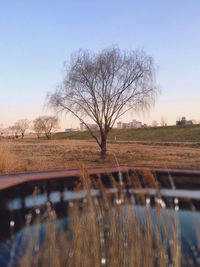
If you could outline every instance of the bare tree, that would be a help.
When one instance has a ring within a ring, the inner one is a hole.
[[[42,134],[43,130],[43,125],[41,117],[36,118],[33,122],[33,130],[34,130],[36,134],[38,139],[39,139]]]
[[[3,138],[9,137],[11,135],[9,135],[11,131],[10,127],[5,128],[1,127],[3,128],[0,128],[0,137]]]
[[[0,138],[2,138],[4,134],[4,131],[3,124],[0,124]]]
[[[153,128],[154,127],[158,127],[158,122],[155,120],[151,122],[153,123],[151,124]]]
[[[5,138],[8,137],[9,139],[10,135],[10,127],[5,128],[1,129],[1,136]]]
[[[30,125],[30,121],[28,119],[24,119],[22,120],[18,120],[14,125],[14,127],[15,131],[21,134],[21,137],[23,140],[26,130],[29,129]]]
[[[8,131],[11,135],[9,136],[12,138],[18,138],[19,134],[18,128],[14,125],[8,127]]]
[[[51,139],[52,132],[54,132],[58,127],[58,118],[54,116],[43,116],[36,118],[33,123],[33,128],[36,133],[38,138],[40,137],[41,133],[44,133],[47,139]]]
[[[160,124],[162,127],[167,126],[167,121],[165,117],[161,117],[160,122]]]
[[[150,107],[153,104],[157,90],[155,83],[155,71],[153,59],[142,51],[137,51],[123,52],[117,48],[106,49],[96,54],[92,54],[87,51],[80,51],[72,57],[69,65],[66,69],[66,75],[63,82],[54,93],[48,94],[48,104],[53,107],[58,111],[70,112],[82,122],[96,141],[100,148],[102,160],[106,157],[106,151],[107,137],[109,132],[113,127],[117,119],[130,110],[139,110]],[[89,118],[99,126],[100,137],[98,137],[85,121]]]

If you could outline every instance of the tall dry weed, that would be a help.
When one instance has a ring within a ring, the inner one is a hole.
[[[2,142],[1,140],[0,145],[0,173],[3,173],[10,172],[16,169],[17,164],[17,158],[11,151],[11,146],[10,142]]]
[[[41,224],[28,229],[24,239],[23,251],[19,261],[19,267],[40,266],[62,267],[66,266],[85,267],[98,267],[102,266],[113,267],[165,267],[169,266],[180,267],[180,249],[178,233],[178,224],[176,218],[172,215],[166,212],[165,213],[158,207],[153,212],[147,207],[140,207],[137,209],[131,197],[124,193],[125,189],[123,184],[116,183],[112,176],[110,178],[112,186],[117,190],[112,194],[102,183],[100,179],[91,180],[86,172],[83,169],[80,181],[76,190],[84,190],[85,196],[81,199],[71,201],[68,203],[67,210],[68,221],[65,229],[59,226],[54,208],[48,203],[45,212],[37,217],[36,222]],[[95,189],[98,194],[93,195]],[[173,244],[170,248],[170,243]]]

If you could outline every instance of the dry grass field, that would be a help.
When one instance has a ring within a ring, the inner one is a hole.
[[[12,140],[8,141],[4,140],[0,141],[0,173],[34,171],[60,169],[77,167],[80,162],[86,166],[108,166],[125,165],[150,167],[173,168],[196,169],[200,169],[200,147],[186,144],[151,144],[117,143],[108,144],[108,156],[106,161],[101,161],[99,158],[99,149],[95,142],[84,140],[86,141],[74,140],[47,140],[26,139],[22,140]]]

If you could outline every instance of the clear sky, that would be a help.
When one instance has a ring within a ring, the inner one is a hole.
[[[185,116],[189,119],[195,119],[200,120],[200,0],[194,0],[85,0],[16,0],[0,1],[0,124],[7,126],[19,119],[27,118],[32,119],[49,111],[43,108],[47,91],[52,91],[58,83],[62,81],[63,75],[63,62],[69,59],[70,54],[81,48],[85,48],[95,51],[114,45],[124,49],[132,49],[136,48],[143,49],[149,54],[153,56],[158,67],[158,79],[162,92],[158,97],[154,108],[145,117],[139,116],[140,120],[149,123],[153,120],[160,120],[160,116],[166,116],[168,123],[174,123],[177,117]],[[70,116],[62,119],[62,127],[75,127],[79,124]],[[129,120],[137,117],[133,114],[127,116],[124,120]]]

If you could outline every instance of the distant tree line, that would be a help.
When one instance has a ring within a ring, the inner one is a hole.
[[[36,135],[38,139],[44,135],[47,139],[51,139],[52,133],[56,131],[59,127],[58,117],[54,116],[40,116],[35,119],[36,120],[31,121],[27,119],[18,120],[12,125],[6,128],[5,128],[1,126],[0,131],[0,137],[3,138],[9,138],[16,139],[20,138],[23,139],[25,135],[28,131],[30,132],[34,132]]]

